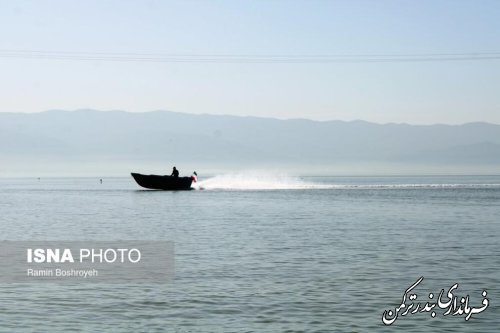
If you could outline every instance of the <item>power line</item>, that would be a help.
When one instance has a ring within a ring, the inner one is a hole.
[[[135,62],[185,63],[293,63],[303,64],[312,63],[359,63],[382,62],[412,62],[475,61],[500,60],[500,52],[464,53],[390,54],[326,54],[322,55],[274,54],[174,54],[152,53],[125,53],[91,52],[48,51],[34,50],[16,50],[0,49],[0,58],[34,59],[49,60],[90,61]]]

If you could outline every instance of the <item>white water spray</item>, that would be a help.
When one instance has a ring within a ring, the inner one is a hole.
[[[259,171],[244,171],[246,172],[224,174],[215,176],[211,178],[201,181],[193,185],[196,189],[211,190],[215,189],[238,190],[266,190],[289,189],[300,189],[323,188],[323,185],[306,182],[296,177],[289,176],[285,174]]]

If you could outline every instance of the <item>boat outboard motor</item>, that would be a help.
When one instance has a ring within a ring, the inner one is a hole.
[[[193,182],[197,182],[197,175],[196,171],[194,171],[192,176],[191,177],[191,178]]]

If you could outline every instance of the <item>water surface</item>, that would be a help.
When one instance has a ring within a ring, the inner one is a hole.
[[[96,178],[0,179],[0,235],[7,240],[170,240],[175,242],[175,279],[166,285],[63,285],[39,284],[26,285],[0,284],[0,332],[40,331],[55,332],[79,331],[150,332],[420,332],[497,332],[500,323],[498,303],[500,299],[500,250],[499,246],[500,176],[422,177],[307,177],[223,175],[211,179],[201,179],[202,190],[171,192],[141,190],[130,178],[105,178],[102,185]],[[405,289],[421,276],[425,279],[418,288],[419,296],[427,300],[427,293],[449,288],[455,282],[459,283],[458,295],[470,295],[472,306],[480,306],[482,290],[487,290],[491,306],[467,322],[462,316],[444,316],[440,313],[433,319],[428,312],[399,318],[391,327],[385,327],[381,320],[383,311],[398,306]]]

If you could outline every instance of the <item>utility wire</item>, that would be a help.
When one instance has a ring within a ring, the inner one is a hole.
[[[48,51],[32,50],[16,50],[0,49],[0,58],[35,59],[85,61],[137,62],[183,63],[299,63],[360,63],[383,62],[412,62],[475,61],[500,60],[500,52],[468,53],[446,53],[412,54],[347,54],[303,55],[283,54],[279,55],[265,54],[260,55],[256,54],[172,54],[150,53],[125,53],[91,52]]]

